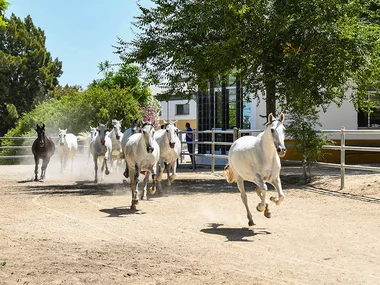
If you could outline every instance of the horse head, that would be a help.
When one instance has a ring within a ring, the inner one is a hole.
[[[274,145],[278,154],[281,158],[284,157],[286,153],[286,149],[284,141],[285,139],[285,128],[283,124],[284,119],[284,115],[282,112],[278,121],[271,113],[268,117],[268,122],[266,125],[268,129],[270,129],[271,134]]]
[[[152,153],[154,150],[153,144],[154,140],[154,132],[155,134],[154,124],[150,122],[144,122],[144,123],[141,130],[142,132],[142,136],[144,140],[146,145],[146,149],[148,153]]]
[[[90,138],[93,139],[97,134],[97,128],[95,127],[90,126]]]
[[[114,119],[112,121],[113,126],[113,130],[115,134],[117,140],[120,140],[120,138],[122,135],[121,128],[121,124],[122,120],[118,120]]]
[[[63,146],[65,143],[66,139],[67,129],[60,129],[59,127],[59,145]]]
[[[35,130],[36,130],[38,138],[39,144],[40,147],[44,147],[45,145],[45,124],[41,124],[43,125],[41,126],[40,127],[38,123],[37,126]]]
[[[104,124],[100,123],[99,124],[97,128],[98,136],[100,140],[100,142],[103,146],[105,143],[105,139],[107,134],[107,130]]]
[[[168,140],[170,148],[174,148],[175,146],[175,137],[176,137],[178,133],[178,129],[174,124],[174,123],[170,121],[171,122],[166,123],[165,130],[166,128],[166,136]]]

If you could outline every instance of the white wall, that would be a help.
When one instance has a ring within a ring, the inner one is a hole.
[[[352,103],[347,100],[345,100],[340,108],[336,104],[332,104],[327,108],[326,112],[320,111],[319,116],[320,114],[320,122],[322,125],[320,128],[324,130],[340,130],[343,125],[345,129],[354,130],[358,130],[357,113],[354,108]]]
[[[166,121],[170,120],[174,121],[177,120],[196,120],[197,116],[197,106],[195,100],[172,100],[174,101],[164,102],[160,102],[162,108],[161,113],[160,120],[166,120]],[[187,102],[190,106],[189,107],[189,115],[176,115],[176,105],[181,104],[179,105],[187,104]]]

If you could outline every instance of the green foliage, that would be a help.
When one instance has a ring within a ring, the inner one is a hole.
[[[304,182],[310,182],[311,176],[311,169],[312,163],[317,161],[321,156],[321,150],[322,146],[329,144],[333,144],[333,142],[327,138],[327,136],[323,134],[317,134],[315,131],[320,124],[318,121],[318,115],[315,109],[309,110],[302,109],[304,110],[297,109],[289,115],[289,119],[290,123],[287,124],[286,129],[286,134],[290,137],[295,140],[295,147],[296,151],[302,155],[303,177]]]
[[[241,80],[246,92],[258,96],[262,93],[267,103],[267,113],[276,111],[275,101],[284,102],[288,105],[296,104],[299,96],[306,97],[310,107],[325,105],[335,102],[340,104],[347,89],[352,88],[351,99],[357,106],[367,97],[366,93],[369,87],[376,87],[380,69],[380,52],[379,4],[377,0],[368,1],[360,0],[349,1],[333,0],[288,1],[226,0],[205,1],[201,0],[153,0],[155,5],[151,8],[140,7],[141,13],[136,19],[135,26],[138,32],[138,37],[129,43],[119,39],[117,51],[125,61],[139,63],[147,80],[154,84],[161,82],[168,84],[168,92],[160,97],[181,94],[188,98],[197,90],[205,90],[208,82],[219,76],[232,73]]]
[[[97,87],[92,87],[82,92],[74,92],[70,94],[64,95],[59,100],[53,99],[40,104],[30,112],[24,115],[18,122],[16,127],[8,132],[6,136],[15,136],[34,135],[34,129],[37,123],[44,123],[48,133],[57,134],[59,128],[64,128],[69,130],[69,132],[76,133],[86,130],[91,126],[97,126],[99,122],[109,124],[113,118],[122,119],[125,125],[131,125],[136,118],[140,118],[139,106],[138,102],[134,99],[128,89],[122,89],[118,88],[110,90]]]
[[[47,97],[49,92],[53,90],[58,84],[58,78],[62,73],[62,63],[56,59],[53,60],[50,53],[46,50],[45,43],[46,38],[43,30],[35,26],[30,15],[23,20],[12,14],[7,21],[7,25],[0,28],[0,101],[15,106],[19,115],[30,111],[39,103],[44,101]],[[0,134],[5,133],[11,126],[4,124],[4,116],[7,114],[2,104],[0,110],[1,119],[0,122]]]
[[[0,0],[0,27],[5,27],[6,25],[6,21],[4,21],[3,17],[3,13],[7,8],[9,4],[9,2],[5,0]]]
[[[139,78],[141,74],[140,69],[136,65],[132,65],[124,63],[120,65],[117,65],[120,68],[116,71],[114,71],[113,67],[117,66],[112,64],[108,60],[99,64],[99,70],[104,74],[104,78],[98,80],[94,80],[89,86],[89,88],[98,87],[107,89],[122,88],[128,88],[133,96],[140,104],[144,104],[151,96],[149,89],[145,86],[144,86]]]

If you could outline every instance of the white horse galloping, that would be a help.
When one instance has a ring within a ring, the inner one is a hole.
[[[97,128],[90,126],[90,132],[87,132],[89,131],[79,133],[77,137],[79,141],[85,141],[85,146],[87,150],[87,165],[88,165],[91,154],[90,148],[90,144],[93,139],[97,134]]]
[[[59,127],[59,132],[58,136],[59,136],[57,149],[59,154],[60,160],[61,169],[61,173],[64,173],[66,169],[68,159],[72,160],[71,161],[71,171],[73,171],[73,163],[75,154],[78,148],[78,145],[77,138],[74,134],[70,133],[67,133],[67,129],[60,129]]]
[[[111,169],[113,166],[113,161],[116,161],[116,168],[118,172],[118,168],[120,161],[120,153],[122,152],[121,145],[121,136],[122,138],[123,134],[121,131],[121,124],[122,120],[118,120],[114,119],[112,120],[113,128],[107,135],[111,140],[112,144],[112,156]]]
[[[138,198],[142,199],[147,198],[147,186],[150,173],[152,173],[153,186],[150,189],[150,193],[154,194],[156,190],[156,169],[160,154],[160,149],[154,137],[155,130],[151,122],[145,122],[140,133],[136,133],[130,136],[127,140],[125,146],[123,146],[124,156],[126,163],[126,172],[130,178],[130,184],[132,195],[131,209],[135,210],[138,203]],[[139,180],[138,180],[140,172],[145,172],[145,177],[143,181],[143,190],[140,196],[138,194],[138,186]]]
[[[109,163],[111,162],[112,144],[111,140],[106,134],[106,129],[104,124],[99,124],[97,129],[98,135],[94,137],[90,144],[90,150],[93,157],[94,164],[95,176],[94,182],[97,183],[98,181],[98,159],[101,165],[101,180],[105,179],[104,178],[104,174],[108,175],[110,173],[109,168]]]
[[[280,157],[285,157],[286,149],[284,143],[284,114],[281,113],[279,121],[271,114],[268,117],[268,122],[264,131],[260,133],[257,137],[249,136],[245,136],[238,139],[233,143],[229,151],[228,160],[228,164],[225,168],[224,175],[229,183],[236,182],[240,191],[242,200],[247,212],[247,217],[249,221],[249,226],[255,225],[247,203],[247,197],[244,187],[244,180],[253,182],[257,185],[256,192],[262,201],[255,207],[260,212],[264,211],[264,215],[269,219],[271,215],[266,197],[267,186],[266,183],[272,184],[278,192],[278,197],[271,197],[270,200],[278,205],[284,200],[284,195],[281,184],[280,175],[281,164]]]
[[[158,172],[157,181],[161,182],[162,178],[164,169],[166,169],[167,175],[167,184],[169,187],[176,177],[177,160],[180,156],[181,150],[181,143],[178,137],[178,129],[175,125],[176,122],[168,122],[164,121],[165,125],[165,129],[158,130],[155,134],[155,138],[160,148],[160,158],[158,164]],[[171,169],[172,175],[170,176],[169,174]]]

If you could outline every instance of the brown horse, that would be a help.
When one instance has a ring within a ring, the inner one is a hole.
[[[34,142],[32,146],[32,151],[34,155],[35,165],[35,177],[34,181],[43,181],[45,178],[46,169],[49,162],[51,158],[55,152],[55,145],[53,141],[49,136],[45,135],[45,123],[41,126],[37,125],[36,131],[38,136]],[[40,158],[42,159],[41,174],[40,179],[38,179],[38,167]]]

